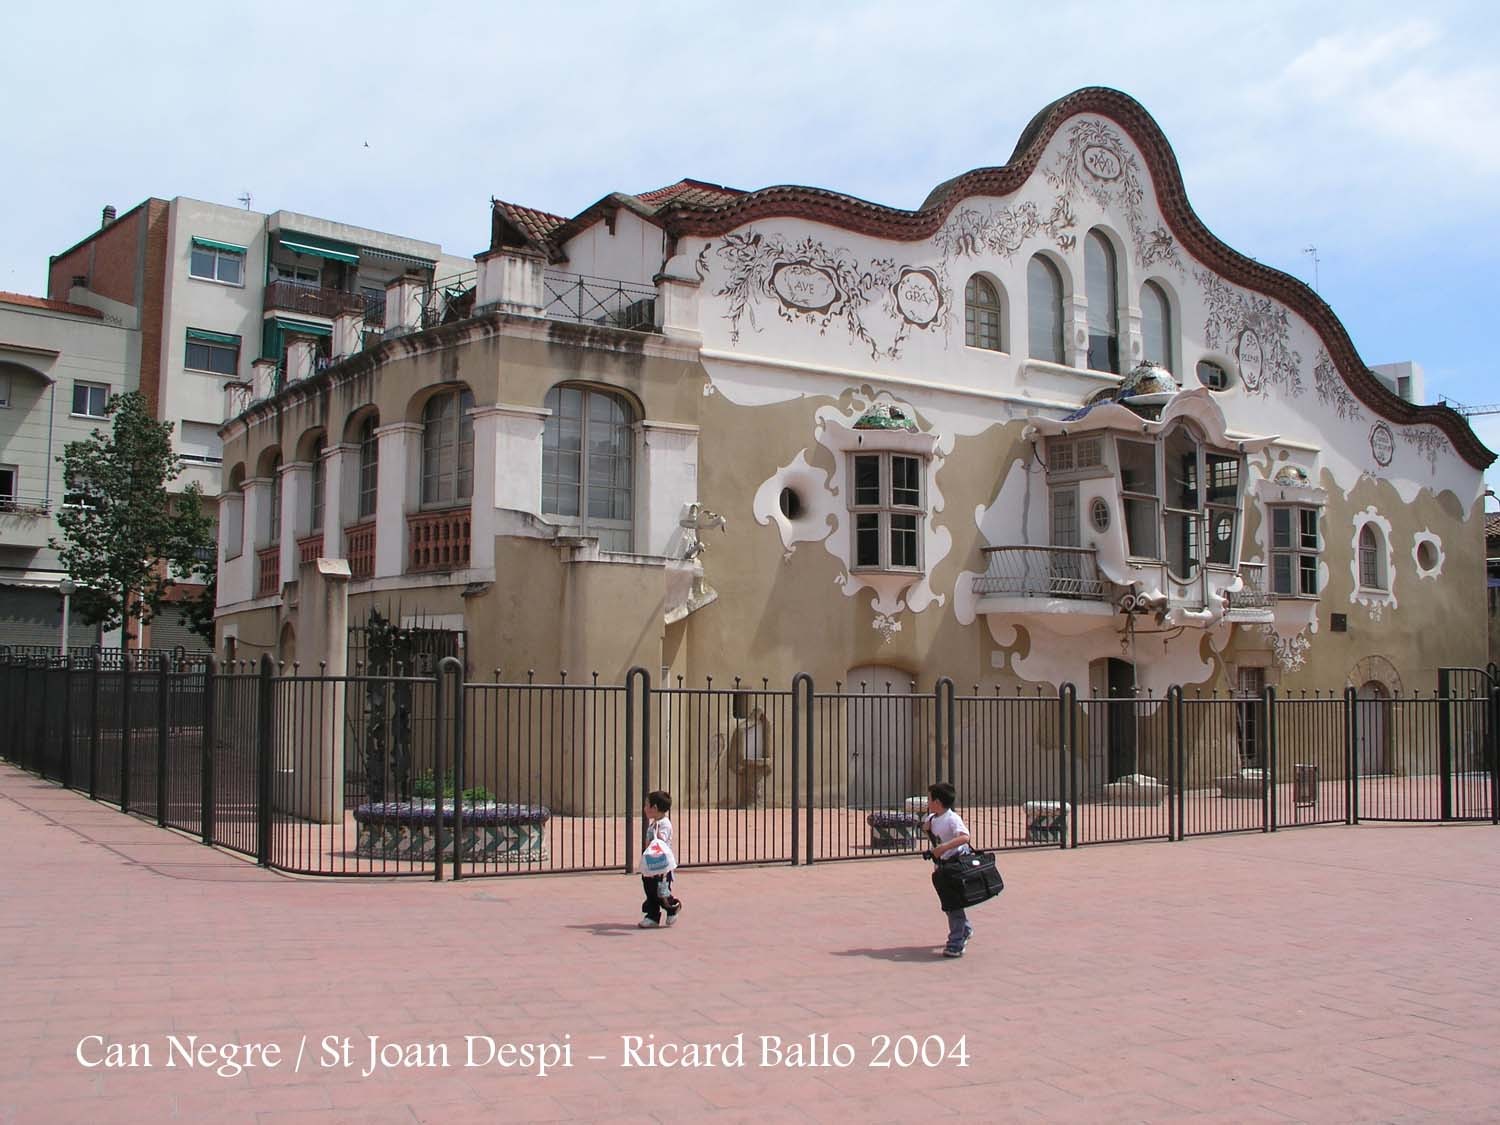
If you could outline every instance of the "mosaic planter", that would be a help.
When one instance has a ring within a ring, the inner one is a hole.
[[[357,827],[356,852],[361,857],[429,862],[437,856],[437,828],[440,816],[444,831],[443,859],[451,861],[454,857],[483,862],[532,862],[546,859],[545,824],[551,813],[546,807],[488,803],[464,806],[461,839],[455,839],[453,806],[446,802],[440,809],[434,801],[366,803],[352,812]]]
[[[869,813],[866,818],[871,831],[870,847],[880,849],[910,849],[922,838],[920,817],[910,813],[895,811],[882,811]]]
[[[1023,808],[1027,819],[1026,838],[1028,842],[1058,842],[1064,837],[1067,831],[1068,818],[1071,807],[1068,803],[1055,801],[1029,801],[1024,803]]]

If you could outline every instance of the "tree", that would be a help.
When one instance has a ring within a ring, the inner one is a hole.
[[[138,391],[112,397],[105,410],[113,425],[109,435],[96,428],[89,439],[68,443],[61,458],[66,500],[57,517],[63,538],[51,541],[63,567],[79,587],[73,602],[87,621],[109,629],[123,625],[127,642],[132,635],[130,621],[145,625],[161,612],[165,592],[171,581],[203,580],[213,574],[211,522],[203,508],[200,488],[195,484],[173,497],[167,487],[182,473],[182,460],[171,450],[172,423],[153,419]]]

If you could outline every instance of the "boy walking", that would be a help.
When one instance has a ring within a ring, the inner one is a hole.
[[[656,928],[662,925],[665,912],[665,926],[673,926],[683,903],[673,895],[674,874],[670,871],[660,875],[641,875],[645,897],[642,906],[643,916],[638,924],[639,928]],[[659,790],[648,794],[643,812],[647,823],[645,837],[646,847],[656,840],[671,850],[674,831],[669,816],[672,801],[668,792]]]
[[[962,819],[953,809],[956,799],[956,789],[950,782],[940,782],[929,786],[929,813],[923,820],[933,843],[929,855],[937,866],[931,877],[948,921],[948,934],[943,956],[949,958],[961,957],[973,932],[961,900],[954,898],[949,874],[943,867],[944,861],[954,859],[971,851],[968,830]]]

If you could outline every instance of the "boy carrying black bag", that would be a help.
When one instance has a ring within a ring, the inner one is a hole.
[[[949,958],[961,958],[974,930],[966,917],[966,907],[993,897],[1003,887],[991,855],[973,852],[967,827],[955,810],[956,790],[950,782],[940,782],[929,786],[929,811],[924,823],[934,846],[923,854],[935,862],[932,881],[949,924],[948,934],[943,956]]]

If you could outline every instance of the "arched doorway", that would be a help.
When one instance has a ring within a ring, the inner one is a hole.
[[[1357,763],[1360,774],[1381,774],[1390,772],[1388,751],[1390,695],[1385,685],[1375,680],[1368,680],[1357,689],[1356,715],[1357,731]]]
[[[844,690],[848,699],[846,707],[847,789],[849,806],[859,808],[894,808],[909,796],[914,732],[914,711],[909,674],[890,666],[868,665],[850,669]]]

